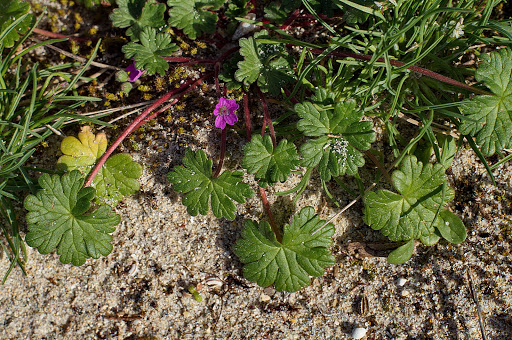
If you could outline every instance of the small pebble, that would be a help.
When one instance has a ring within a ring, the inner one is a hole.
[[[361,339],[366,335],[367,329],[363,327],[358,327],[354,329],[352,333],[352,338],[355,339]]]
[[[273,296],[275,293],[275,289],[271,286],[264,288],[263,293],[269,296]]]
[[[397,282],[398,286],[404,286],[408,280],[404,278],[399,278]]]
[[[265,302],[271,300],[271,297],[265,294],[261,294],[260,296],[260,300],[263,302]]]

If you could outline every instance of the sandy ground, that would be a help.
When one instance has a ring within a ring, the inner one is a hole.
[[[333,249],[337,263],[321,277],[313,279],[311,286],[293,294],[276,292],[271,288],[265,289],[245,280],[241,274],[241,264],[232,251],[232,246],[239,235],[245,219],[258,219],[265,215],[257,197],[238,207],[236,220],[215,219],[214,215],[190,217],[164,175],[183,158],[186,137],[169,130],[160,122],[145,131],[152,136],[151,148],[145,140],[139,143],[141,152],[131,152],[136,160],[145,165],[139,193],[122,201],[116,209],[123,219],[113,235],[114,250],[109,256],[87,261],[81,268],[61,264],[55,254],[43,256],[30,248],[26,277],[16,268],[0,291],[0,339],[350,339],[354,327],[367,327],[366,339],[481,339],[476,305],[471,295],[467,273],[471,273],[474,290],[478,297],[488,339],[510,339],[512,335],[512,277],[511,260],[512,218],[511,197],[512,167],[505,165],[494,171],[499,186],[494,187],[471,150],[463,149],[458,154],[449,177],[457,195],[451,209],[461,216],[468,229],[468,239],[459,246],[443,244],[428,248],[419,245],[413,258],[404,265],[389,265],[384,257],[364,257],[353,252],[355,242],[370,243],[384,238],[362,223],[362,204],[357,204],[336,220]],[[285,220],[306,205],[315,206],[323,219],[327,219],[338,211],[319,190],[314,178],[304,196],[295,207],[288,200],[269,195],[274,210]],[[237,166],[240,161],[240,146],[244,139],[230,135],[228,167]],[[187,292],[188,285],[204,285],[200,291],[203,301],[198,303]],[[298,182],[298,176],[275,188],[280,191]],[[350,200],[341,192],[335,192],[343,205]],[[0,273],[9,267],[5,256],[0,262]],[[160,152],[154,146],[167,146]],[[210,136],[214,143],[218,141],[218,136]]]

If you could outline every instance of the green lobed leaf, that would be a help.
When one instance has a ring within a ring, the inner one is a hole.
[[[466,238],[466,230],[464,225],[460,218],[448,210],[443,210],[440,215],[444,223],[440,223],[436,226],[442,236],[447,240],[452,243],[457,244],[462,243]]]
[[[248,184],[242,182],[243,171],[237,171],[234,172],[224,171],[219,177],[213,178],[212,165],[212,160],[208,159],[202,150],[194,151],[187,149],[183,161],[184,166],[177,166],[170,172],[167,175],[168,180],[174,185],[175,190],[186,194],[182,201],[191,216],[195,216],[199,213],[203,215],[207,215],[209,208],[209,201],[211,206],[213,214],[218,218],[224,217],[230,220],[235,218],[236,207],[233,200],[239,203],[244,203],[246,199],[251,197],[254,193]]]
[[[288,143],[287,139],[282,139],[274,151],[271,137],[267,135],[263,138],[259,135],[253,135],[251,141],[244,146],[244,157],[242,163],[242,167],[246,169],[251,174],[255,174],[255,179],[259,181],[260,186],[264,187],[269,184],[271,185],[279,181],[282,182],[286,181],[292,170],[299,164],[298,156],[294,143]]]
[[[324,225],[325,221],[319,219],[313,207],[305,207],[292,219],[291,223],[284,226],[282,243],[278,242],[269,224],[265,221],[257,222],[248,220],[240,238],[235,244],[234,252],[244,264],[243,272],[245,277],[263,287],[274,284],[277,291],[295,292],[310,284],[310,276],[321,276],[325,270],[336,262],[328,247],[333,243],[331,238],[334,233],[334,227],[330,222],[316,233],[315,232]]]
[[[144,27],[150,27],[159,28],[165,26],[164,14],[166,9],[165,4],[158,3],[154,0],[117,0],[118,8],[114,9],[110,16],[113,26],[121,28],[129,27],[126,33],[130,36],[132,41],[136,42],[140,39],[140,35]]]
[[[301,164],[306,167],[318,167],[321,178],[325,181],[331,180],[331,176],[347,174],[354,175],[359,167],[364,166],[364,158],[360,150],[367,150],[371,147],[371,143],[377,138],[373,128],[373,123],[369,121],[360,121],[363,113],[356,111],[356,102],[351,100],[325,105],[332,99],[325,93],[317,90],[317,96],[312,99],[318,99],[318,102],[303,102],[295,105],[295,113],[301,118],[297,124],[297,128],[307,136],[319,138],[311,139],[301,146],[300,151],[303,158]]]
[[[268,35],[266,30],[255,33],[254,37],[244,38],[239,40],[240,49],[239,53],[245,58],[238,63],[238,69],[235,73],[235,79],[240,82],[243,82],[246,87],[257,81],[258,86],[265,92],[269,92],[274,95],[279,95],[283,87],[295,80],[293,75],[290,61],[288,59],[283,46],[279,44],[264,44],[257,41],[256,38]]]
[[[265,18],[269,19],[274,22],[281,24],[285,22],[289,18],[291,13],[299,7],[303,3],[299,0],[279,0],[277,1],[271,1],[268,5],[264,7],[265,14]]]
[[[398,193],[383,189],[376,192],[370,192],[365,195],[364,202],[365,206],[364,215],[364,221],[375,230],[379,230],[393,241],[406,241],[428,236],[434,233],[435,227],[444,222],[443,214],[439,214],[447,202],[451,201],[454,196],[454,191],[446,183],[445,168],[439,163],[434,165],[430,164],[423,165],[415,156],[406,156],[403,161],[399,170],[394,171],[392,175],[393,185]]]
[[[411,258],[414,251],[415,246],[415,242],[414,240],[410,240],[410,241],[401,246],[394,250],[389,254],[387,259],[388,263],[393,264],[402,264],[404,263]]]
[[[75,170],[62,176],[43,174],[39,179],[40,190],[34,195],[27,196],[24,203],[25,208],[29,211],[26,216],[29,231],[26,236],[27,244],[37,249],[42,254],[47,254],[57,247],[57,253],[62,263],[71,263],[76,266],[84,264],[87,258],[97,258],[101,255],[107,256],[112,250],[112,238],[111,233],[115,230],[114,226],[120,222],[119,215],[112,213],[109,207],[102,206],[88,214],[84,214],[90,209],[90,201],[94,198],[95,190],[90,187],[82,188],[84,181],[80,172]]]
[[[121,153],[110,157],[102,167],[90,185],[96,189],[96,203],[105,204],[112,206],[116,206],[122,198],[136,193],[139,189],[140,185],[137,179],[142,175],[142,166],[133,161],[129,154]],[[61,150],[64,155],[60,157],[57,163],[57,168],[64,171],[79,170],[83,176],[87,176],[96,163],[106,151],[107,147],[107,142],[106,135],[102,133],[94,135],[89,126],[84,126],[78,134],[78,139],[71,136],[65,137],[61,144]]]
[[[219,9],[224,4],[225,0],[168,0],[167,4],[170,8],[169,13],[170,17],[168,23],[172,26],[180,29],[192,39],[195,39],[203,33],[214,33],[216,28],[217,19],[217,14],[211,12]]]
[[[4,32],[12,23],[25,14],[29,12],[30,8],[29,3],[18,0],[2,0],[0,3],[0,32]],[[12,47],[22,34],[23,34],[27,31],[31,24],[33,16],[29,15],[21,21],[16,27],[9,32],[0,43],[0,46],[7,47]]]
[[[155,28],[149,27],[145,27],[140,35],[140,44],[138,43],[131,42],[123,46],[122,49],[128,59],[134,57],[136,68],[146,70],[151,75],[158,73],[164,75],[169,66],[167,61],[163,57],[170,55],[179,48],[173,42],[172,44],[170,35],[158,32]]]
[[[476,73],[475,78],[480,82],[484,82],[496,96],[484,95],[477,96],[468,103],[462,106],[462,111],[468,118],[463,120],[459,130],[463,134],[468,134],[476,137],[477,144],[481,146],[481,151],[486,155],[492,155],[497,151],[511,147],[512,137],[512,51],[508,48],[499,50],[499,51],[481,55],[482,60]]]

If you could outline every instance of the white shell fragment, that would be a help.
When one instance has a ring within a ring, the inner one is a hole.
[[[354,329],[352,333],[352,338],[355,339],[361,339],[366,335],[367,329],[363,327],[358,327]]]
[[[233,35],[232,40],[237,40],[243,36],[259,28],[257,27],[259,26],[245,22],[242,22],[237,28]],[[253,13],[249,13],[245,18],[252,20],[256,20],[256,15]]]
[[[397,281],[398,286],[402,287],[403,286],[406,284],[407,280],[408,279],[403,278],[399,278]]]
[[[216,277],[208,277],[205,281],[206,285],[207,285],[214,288],[221,288],[223,284],[222,280]]]

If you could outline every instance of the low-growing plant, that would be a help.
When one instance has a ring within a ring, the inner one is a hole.
[[[3,238],[0,244],[10,260],[11,266],[4,275],[3,283],[16,264],[24,271],[24,264],[27,258],[24,243],[20,235],[20,227],[16,205],[22,202],[25,190],[35,194],[39,187],[31,172],[36,171],[54,173],[53,171],[31,167],[27,165],[37,150],[48,146],[46,139],[71,121],[79,121],[97,124],[105,124],[96,118],[76,114],[75,110],[86,102],[99,100],[98,98],[79,96],[75,87],[78,81],[87,81],[83,74],[96,55],[99,45],[92,51],[92,56],[84,65],[73,63],[44,67],[31,61],[27,57],[35,48],[65,40],[66,39],[53,39],[35,44],[28,44],[27,39],[41,18],[37,20],[30,14],[28,4],[17,0],[10,0],[1,4],[3,10],[0,16],[0,186],[0,203],[1,225]],[[75,74],[70,73],[80,66],[81,70]]]
[[[509,23],[490,20],[492,10],[500,1],[403,0],[384,2],[335,0],[329,1],[271,1],[265,8],[263,18],[236,17],[255,11],[247,1],[171,1],[165,4],[150,0],[118,0],[111,17],[114,26],[125,28],[130,40],[123,48],[126,58],[134,60],[137,76],[169,73],[170,64],[199,65],[212,68],[160,97],[128,126],[108,149],[79,151],[87,143],[69,140],[75,149],[59,162],[89,175],[84,183],[79,172],[73,171],[61,177],[44,175],[40,179],[41,191],[25,200],[29,230],[26,241],[44,254],[57,246],[62,262],[80,265],[86,258],[109,254],[112,226],[119,220],[103,206],[87,215],[94,193],[93,184],[99,192],[98,172],[105,181],[116,159],[132,164],[128,157],[118,155],[108,158],[123,139],[143,124],[178,102],[183,95],[208,79],[214,79],[218,104],[211,110],[222,139],[218,165],[202,150],[187,149],[182,164],[167,174],[175,190],[183,194],[182,202],[190,215],[213,213],[216,218],[235,219],[238,205],[254,195],[254,188],[244,181],[243,170],[223,170],[228,128],[237,122],[241,105],[248,142],[243,147],[242,168],[254,177],[268,220],[248,221],[233,249],[244,265],[244,277],[262,286],[275,285],[276,290],[294,292],[310,284],[310,276],[319,276],[336,261],[330,251],[335,226],[330,222],[360,199],[364,203],[364,223],[401,245],[389,254],[388,261],[394,264],[404,263],[412,256],[418,240],[429,247],[443,239],[456,245],[466,238],[464,223],[449,208],[454,195],[445,174],[462,143],[466,141],[481,159],[493,181],[491,168],[485,157],[511,147],[512,115],[509,110],[512,51]],[[341,210],[326,222],[321,220],[313,207],[304,207],[286,223],[276,221],[267,197],[267,189],[297,173],[303,175],[299,185],[277,195],[295,195],[293,202],[297,201],[314,176],[318,176],[323,192]],[[172,55],[179,50],[178,41],[202,38],[220,49],[231,41],[231,36],[222,36],[222,27],[233,27],[234,19],[247,31],[237,30],[238,46],[223,48],[216,58],[204,59]],[[65,203],[63,224],[52,226],[59,216],[37,220],[32,213],[38,209],[51,213],[55,197]],[[250,96],[254,96],[262,107],[261,133],[252,134]],[[340,200],[328,189],[337,184],[354,200],[342,210]],[[70,239],[71,223],[91,232],[77,241]],[[462,67],[459,61],[470,55],[481,58],[478,68]],[[273,118],[267,108],[270,97],[279,104]],[[133,183],[126,195],[137,189],[134,176],[124,174],[123,180]],[[484,53],[476,42],[492,47],[500,46],[499,51]],[[63,237],[46,237],[44,233],[57,228]],[[361,177],[361,167],[374,171],[370,178]],[[397,123],[403,118],[414,123],[406,128]],[[355,192],[345,183],[349,180],[355,182],[359,192]],[[104,189],[116,201],[124,194],[117,196]],[[512,156],[500,159],[499,164],[508,161]],[[234,98],[243,97],[240,107]],[[98,136],[87,135],[89,142]],[[471,87],[465,82],[476,79]]]

